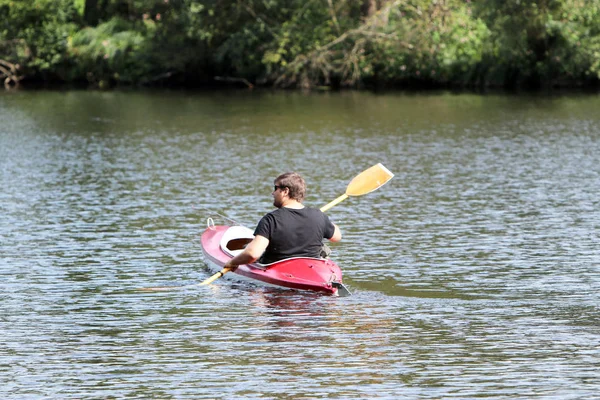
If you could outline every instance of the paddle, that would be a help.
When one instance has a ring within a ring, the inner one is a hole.
[[[389,170],[380,163],[379,163],[364,171],[352,179],[347,188],[345,193],[326,205],[320,208],[321,212],[325,212],[350,196],[360,196],[371,192],[386,184],[394,175]]]
[[[347,187],[345,193],[326,205],[320,208],[321,212],[325,212],[334,206],[338,204],[350,196],[360,196],[371,192],[386,184],[394,175],[389,170],[380,163],[378,163],[353,178]],[[207,285],[234,269],[224,268],[199,284],[177,287],[161,287],[140,289],[147,291],[152,291],[169,290],[173,288],[182,288]],[[347,291],[346,287],[342,288]]]

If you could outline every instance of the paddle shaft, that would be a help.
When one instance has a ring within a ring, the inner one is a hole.
[[[329,209],[338,204],[350,196],[346,195],[348,194],[343,194],[337,198],[326,205],[320,208],[321,211],[324,212],[328,211]]]
[[[207,285],[226,274],[226,273],[231,271],[235,269],[233,268],[223,268],[222,270],[216,273],[210,277],[199,284],[200,286],[205,285]]]

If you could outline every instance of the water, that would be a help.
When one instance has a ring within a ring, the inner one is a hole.
[[[156,398],[190,399],[239,398],[301,399],[316,398],[540,398],[573,399],[594,398],[600,389],[599,237],[600,149],[600,98],[596,95],[532,96],[528,95],[414,94],[233,92],[229,93],[24,91],[0,93],[0,397],[9,399]],[[379,161],[396,174],[395,178],[376,192],[343,201],[328,212],[344,233],[343,241],[332,245],[334,258],[342,267],[353,297],[335,298],[268,289],[221,280],[212,285],[173,292],[139,293],[140,287],[193,284],[207,278],[198,241],[207,218],[221,214],[252,227],[271,206],[272,179],[288,169],[302,173],[310,184],[306,204],[320,207],[342,194],[352,177]]]

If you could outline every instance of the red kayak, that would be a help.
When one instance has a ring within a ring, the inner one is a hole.
[[[225,275],[225,278],[248,281],[281,288],[318,292],[336,296],[346,296],[350,294],[348,290],[342,283],[342,272],[339,266],[329,259],[297,257],[283,260],[270,264],[261,264],[257,263],[242,265]],[[201,245],[209,269],[214,272],[221,271],[226,262],[240,252],[254,238],[253,231],[243,226],[228,226],[211,224],[213,220],[209,219],[208,227],[201,236]]]

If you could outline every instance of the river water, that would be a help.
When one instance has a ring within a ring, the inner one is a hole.
[[[600,95],[411,94],[260,92],[169,92],[17,91],[0,94],[0,397],[6,399],[217,399],[498,398],[589,399],[600,393],[600,198]],[[194,284],[208,277],[198,240],[209,216],[222,223],[225,216],[251,227],[272,207],[272,181],[281,171],[298,170],[310,185],[306,203],[318,208],[342,194],[352,177],[379,161],[396,174],[393,180],[373,193],[345,200],[328,212],[345,237],[331,247],[353,297],[337,298],[283,291],[220,280],[209,286],[169,292],[139,293],[139,287]]]

